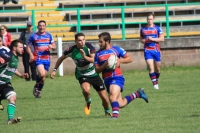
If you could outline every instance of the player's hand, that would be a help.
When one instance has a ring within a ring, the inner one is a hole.
[[[29,61],[30,63],[34,61],[34,57],[35,56],[31,55]]]
[[[21,75],[21,78],[29,78],[29,74],[27,73],[25,73]]]
[[[53,71],[50,75],[51,79],[54,79],[54,77],[56,73],[56,71]]]
[[[85,57],[85,53],[83,49],[80,49],[80,52],[83,58]]]
[[[23,74],[24,78],[29,78],[29,74],[27,73],[25,73]]]
[[[49,50],[53,48],[54,47],[50,44],[49,46],[48,44]]]
[[[51,49],[53,51],[57,50],[56,49],[56,48],[55,44],[50,44],[49,46],[48,44],[49,51]]]
[[[117,58],[116,63],[116,68],[120,66],[120,62],[119,58]]]
[[[153,41],[155,41],[154,38],[150,37],[149,36],[148,40]]]
[[[108,68],[108,61],[105,61],[103,65],[105,67],[103,68]]]

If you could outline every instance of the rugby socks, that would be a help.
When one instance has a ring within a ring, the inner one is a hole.
[[[42,91],[44,84],[43,83],[39,83],[38,93],[40,93]]]
[[[38,74],[36,78],[36,83],[40,83],[41,79]]]
[[[41,79],[38,74],[36,78],[36,83],[34,87],[35,88],[39,89],[37,88],[39,88],[39,84],[41,80]]]
[[[104,108],[105,114],[110,114],[110,109],[109,108],[107,109]]]
[[[134,92],[136,93],[133,93],[129,95],[124,97],[125,98],[127,99],[127,104],[128,104],[132,101],[137,98],[139,98],[139,96],[138,92]]]
[[[8,120],[12,119],[14,116],[16,105],[12,103],[9,103],[7,107]]]
[[[158,84],[157,83],[156,73],[154,72],[152,73],[149,74],[149,75],[153,84],[154,85]]]
[[[87,104],[89,104],[91,103],[91,98],[88,98],[87,102],[86,100]]]
[[[158,80],[160,76],[160,73],[155,72],[156,76],[157,84],[158,82]]]
[[[119,103],[116,101],[115,101],[111,103],[113,113],[112,111],[112,117],[117,118],[118,118],[119,114],[119,108],[120,110]]]

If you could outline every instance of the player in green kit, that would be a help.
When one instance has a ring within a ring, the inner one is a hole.
[[[57,61],[53,71],[51,74],[51,78],[54,78],[57,69],[62,62],[62,61],[68,57],[71,57],[76,65],[75,75],[77,80],[78,80],[82,89],[82,92],[84,96],[86,103],[85,107],[84,108],[84,113],[87,115],[91,114],[90,113],[91,103],[90,90],[91,84],[93,87],[97,92],[102,101],[102,104],[104,108],[105,114],[107,116],[111,116],[109,108],[109,101],[107,97],[105,88],[103,82],[100,77],[96,72],[94,66],[94,56],[96,51],[93,45],[89,43],[85,42],[85,35],[82,33],[77,33],[75,36],[75,41],[76,45],[74,45],[66,49],[63,54]]]
[[[1,98],[0,100],[5,99],[7,99],[9,103],[8,104],[7,108],[8,120],[8,124],[14,124],[20,122],[21,118],[21,117],[14,118],[14,116],[16,105],[16,93],[13,88],[10,81],[11,81],[12,77],[14,74],[22,78],[27,78],[29,75],[26,73],[22,75],[17,69],[18,65],[18,60],[19,62],[18,56],[23,54],[23,45],[21,41],[19,40],[15,40],[13,41],[12,41],[10,46],[10,50],[7,50],[3,48],[0,49],[0,92]],[[0,37],[0,44],[2,41],[2,37]],[[0,109],[3,109],[3,106],[1,105],[2,108]]]

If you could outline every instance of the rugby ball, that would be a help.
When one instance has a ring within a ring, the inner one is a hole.
[[[108,59],[107,62],[108,60],[108,69],[113,70],[116,68],[117,58],[118,57],[114,54],[111,54]]]

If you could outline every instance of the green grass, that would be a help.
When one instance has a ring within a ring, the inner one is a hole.
[[[200,67],[170,67],[168,68],[162,68],[159,84],[160,90],[154,90],[147,71],[129,71],[124,73],[126,79],[125,88],[123,95],[124,96],[136,91],[139,87],[144,87],[145,91],[149,98],[149,104],[145,103],[142,99],[137,99],[124,108],[120,110],[120,115],[119,119],[109,119],[104,116],[103,109],[101,105],[101,101],[94,89],[91,89],[92,103],[92,108],[90,116],[84,116],[83,109],[85,102],[77,80],[72,76],[57,77],[54,80],[47,78],[46,83],[43,90],[41,99],[35,99],[32,95],[32,89],[35,82],[27,82],[18,78],[13,79],[12,83],[17,93],[17,107],[15,116],[22,116],[23,120],[19,124],[11,125],[7,125],[7,115],[6,111],[7,101],[5,100],[2,102],[5,107],[5,111],[0,111],[0,133],[59,133],[200,133],[200,90],[199,86],[200,76]]]

